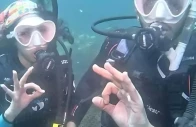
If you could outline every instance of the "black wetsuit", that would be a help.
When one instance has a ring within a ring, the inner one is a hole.
[[[185,98],[188,97],[190,93],[190,89],[194,74],[195,70],[194,66],[196,63],[195,59],[196,53],[196,45],[195,43],[196,39],[193,35],[186,51],[182,62],[179,69],[166,78],[162,78],[159,73],[157,67],[157,62],[160,56],[160,51],[155,50],[148,52],[142,50],[136,47],[133,52],[125,63],[118,63],[114,66],[122,72],[127,71],[133,83],[139,92],[144,102],[144,104],[147,114],[150,123],[156,127],[172,127],[174,120],[177,116],[181,116],[185,110],[188,100]],[[78,107],[73,110],[73,115],[75,113],[79,115],[75,120],[76,123],[79,124],[89,108],[92,102],[92,97],[89,97],[95,92],[100,90],[101,86],[102,79],[100,76],[93,72],[91,65],[88,70],[84,75],[78,85],[76,92],[76,97],[79,98],[75,100],[75,107]],[[112,54],[112,50],[116,48],[116,47],[122,39],[112,38],[107,38],[103,44],[99,53],[92,64],[97,64],[102,67],[108,58],[111,58]],[[117,126],[112,119],[112,118],[105,113],[102,113],[102,117],[101,119],[102,123],[102,127],[113,127]],[[118,100],[115,96],[111,96],[111,103],[115,104]],[[129,40],[126,40],[130,46],[134,47],[135,43]],[[137,74],[143,74],[139,76]],[[188,83],[190,79],[190,84]],[[195,35],[195,32],[192,34]]]
[[[32,82],[38,85],[43,89],[45,90],[45,93],[40,97],[32,101],[27,108],[24,109],[15,120],[13,124],[14,127],[52,127],[52,125],[55,121],[55,119],[57,111],[57,101],[59,91],[57,89],[57,85],[55,75],[51,75],[49,76],[42,73],[37,72],[33,72],[29,77],[27,82]],[[12,79],[12,70],[16,70],[19,78],[26,72],[26,70],[19,61],[17,57],[14,55],[4,54],[0,56],[0,82],[1,84],[5,83],[10,82]],[[0,114],[4,113],[7,108],[8,108],[10,104],[9,101],[11,101],[11,99],[0,87]],[[13,83],[10,84],[8,83],[7,87],[13,90]],[[33,92],[30,90],[26,92]]]

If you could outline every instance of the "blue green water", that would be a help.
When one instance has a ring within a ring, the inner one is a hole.
[[[108,17],[117,16],[130,15],[134,15],[135,11],[133,7],[133,1],[131,0],[122,0],[124,1],[118,0],[59,0],[59,16],[63,18],[68,24],[70,28],[74,35],[76,43],[73,46],[73,64],[74,70],[76,77],[76,83],[80,79],[83,73],[84,73],[91,63],[91,62],[97,54],[100,49],[101,44],[103,43],[104,37],[93,32],[90,28],[93,22],[99,19]],[[127,21],[116,21],[108,23],[106,23],[100,26],[100,28],[106,29],[111,27],[114,29],[116,28],[127,27],[131,25],[134,25],[133,21],[129,20],[125,20]],[[96,36],[96,38],[95,39],[81,38],[78,37],[83,34],[91,36]],[[84,46],[91,42],[92,44],[89,46]],[[77,49],[81,47],[81,49]]]
[[[75,74],[76,80],[76,82],[78,82],[82,75],[86,70],[88,68],[92,61],[95,57],[100,49],[101,44],[103,43],[104,37],[93,32],[90,28],[93,22],[99,19],[113,16],[134,15],[135,11],[133,7],[133,0],[78,0],[58,0],[59,10],[59,17],[63,19],[69,27],[75,39],[75,43],[76,44],[72,45],[73,49],[73,66]],[[104,25],[98,26],[102,29],[109,30],[119,28],[124,28],[133,25],[135,25],[135,21],[127,20],[125,21],[118,21],[102,24]],[[0,11],[4,10],[11,2],[14,2],[14,0],[2,0],[0,6]]]

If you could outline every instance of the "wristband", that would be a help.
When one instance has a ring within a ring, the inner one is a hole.
[[[1,114],[0,117],[0,126],[3,127],[11,127],[12,126],[12,122],[9,122],[4,116],[4,114]]]

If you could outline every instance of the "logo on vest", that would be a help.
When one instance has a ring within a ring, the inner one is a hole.
[[[44,107],[44,102],[39,102],[35,105],[37,106],[32,107],[33,111],[35,111],[42,110]]]
[[[157,110],[148,105],[147,104],[147,109],[151,112],[155,114],[159,114],[161,112]]]
[[[62,59],[61,64],[67,64],[68,62],[68,60],[63,60]]]
[[[12,79],[6,77],[5,76],[4,81],[8,81]]]
[[[195,56],[190,56],[188,57],[184,56],[182,59],[182,61],[188,61],[196,59],[193,57]]]
[[[45,105],[44,101],[48,101],[48,99],[46,98],[43,100],[39,101],[35,101],[35,106],[32,106],[32,110],[34,111],[38,111],[42,110],[45,106]]]

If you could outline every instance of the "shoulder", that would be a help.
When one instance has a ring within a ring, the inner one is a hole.
[[[5,78],[11,78],[12,74],[12,70],[11,61],[12,61],[10,56],[7,54],[4,54],[0,55],[0,83],[3,83]]]
[[[10,60],[11,62],[11,58],[9,54],[1,54],[0,57],[0,67],[4,65],[4,66],[8,64],[9,62]]]
[[[12,71],[11,67],[9,63],[11,63],[8,61],[11,61],[9,57],[10,56],[6,54],[2,54],[1,56],[0,54],[0,84],[3,84],[7,85],[6,82],[6,81],[10,81],[10,80],[12,77]],[[0,88],[0,103],[1,101],[0,108],[0,113],[4,112],[6,110],[7,106],[11,105],[5,101],[5,91],[4,93],[3,89]],[[9,85],[8,88],[11,88]]]

